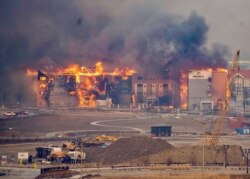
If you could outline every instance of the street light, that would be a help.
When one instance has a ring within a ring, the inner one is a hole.
[[[229,147],[229,145],[223,145],[224,152],[225,156],[225,165],[224,165],[226,169],[227,167],[227,151]]]
[[[245,149],[246,157],[247,162],[246,160],[247,168],[247,175],[249,173],[248,166],[248,159],[249,161],[248,156],[249,152],[250,154],[250,149]]]
[[[202,148],[202,173],[203,177],[201,178],[204,178],[204,174],[205,160],[205,134],[203,134],[203,138],[202,145],[203,143]]]
[[[204,178],[205,164],[205,145],[207,144],[206,131],[206,126],[207,122],[201,122],[203,126],[203,134],[202,149],[202,173],[203,177],[201,178]]]

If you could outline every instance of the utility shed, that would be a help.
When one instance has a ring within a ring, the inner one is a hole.
[[[172,126],[152,126],[151,129],[151,133],[153,136],[160,137],[164,137],[171,136],[171,134]]]

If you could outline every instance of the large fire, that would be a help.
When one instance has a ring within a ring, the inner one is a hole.
[[[106,95],[106,86],[108,82],[114,84],[112,83],[118,76],[122,79],[126,79],[135,73],[135,70],[128,68],[116,68],[111,72],[105,72],[102,62],[97,62],[94,68],[88,68],[84,66],[80,66],[77,64],[73,64],[63,69],[58,69],[52,72],[46,72],[36,71],[31,69],[27,69],[26,74],[29,76],[38,76],[39,86],[42,95],[44,99],[46,99],[46,95],[49,96],[51,87],[53,83],[53,79],[57,76],[65,80],[65,89],[69,95],[76,95],[78,99],[79,103],[79,107],[96,107],[96,101],[100,95]]]
[[[188,85],[187,87],[188,83],[187,85],[188,76],[187,72],[183,72],[185,71],[181,72],[181,76],[180,81],[181,82],[180,87],[180,103],[181,103],[180,105],[181,109],[185,109],[183,110],[187,109],[187,99]]]
[[[187,101],[188,97],[188,71],[182,71],[180,77],[181,75],[180,81],[181,85],[180,83],[180,108],[184,110],[186,110],[188,107]],[[228,70],[224,68],[213,68],[215,69],[209,68],[202,68],[198,69],[195,70],[198,70],[203,71],[201,70],[208,71],[213,72],[213,71],[217,72],[221,72],[228,73]],[[229,95],[230,91],[230,90],[227,89],[227,96]]]

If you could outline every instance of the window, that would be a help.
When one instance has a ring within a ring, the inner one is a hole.
[[[165,88],[168,88],[168,84],[163,84],[164,89]]]

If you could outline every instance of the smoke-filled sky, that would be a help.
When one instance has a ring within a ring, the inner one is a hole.
[[[205,0],[201,1],[191,0],[98,0],[0,0],[0,76],[8,77],[10,71],[21,71],[28,67],[51,64],[58,66],[74,63],[93,65],[97,59],[102,59],[106,67],[119,66],[130,66],[142,73],[161,73],[168,70],[190,66],[225,66],[227,61],[231,59],[236,49],[241,49],[241,55],[244,60],[250,59],[250,38],[248,34],[250,30],[249,12],[250,1],[246,0]]]

